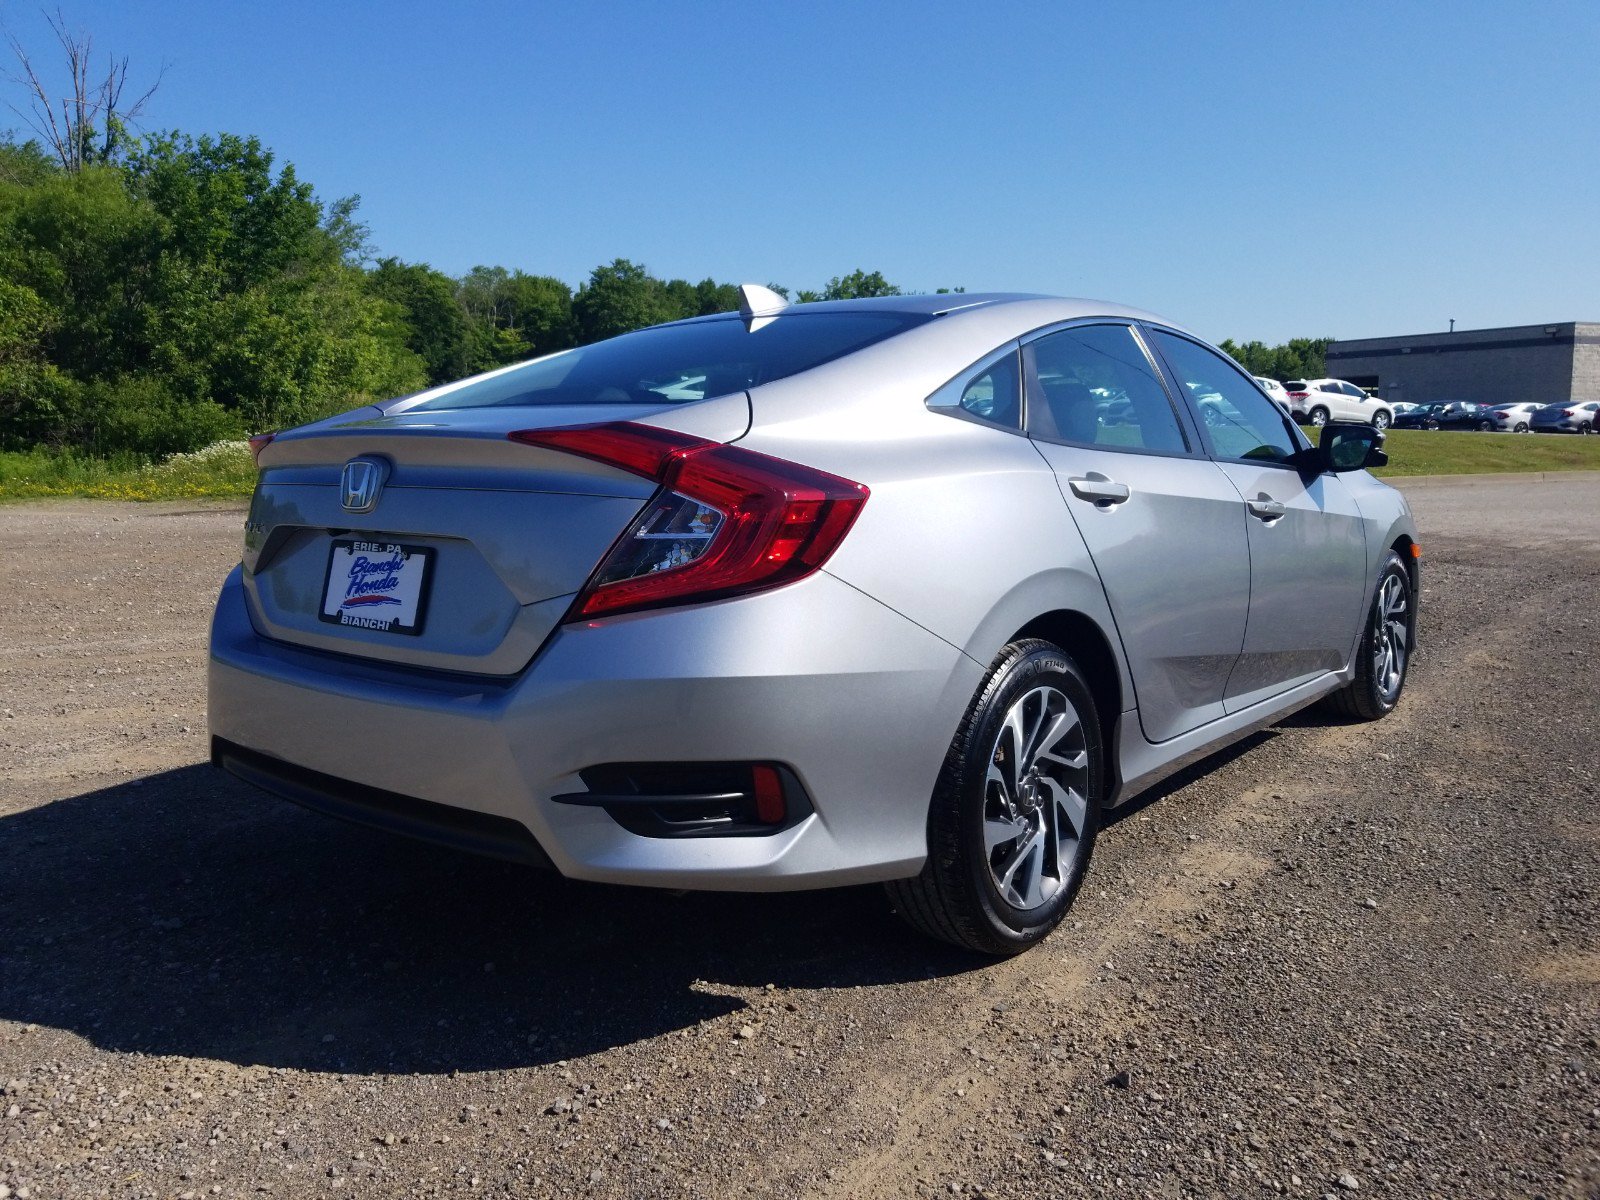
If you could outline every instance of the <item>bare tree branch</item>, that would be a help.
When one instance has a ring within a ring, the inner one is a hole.
[[[7,33],[7,42],[19,69],[4,72],[5,78],[27,90],[27,110],[9,102],[7,106],[53,151],[66,172],[78,172],[91,160],[109,161],[126,134],[126,127],[137,119],[159,87],[165,75],[164,65],[152,85],[128,105],[122,103],[129,76],[129,59],[107,55],[105,76],[91,82],[94,42],[88,31],[70,32],[60,8],[42,13],[65,59],[68,92],[58,98],[52,95],[17,36]]]

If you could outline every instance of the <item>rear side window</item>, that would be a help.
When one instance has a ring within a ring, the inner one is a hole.
[[[1217,458],[1253,461],[1283,461],[1300,447],[1283,413],[1222,356],[1198,344],[1161,330],[1153,330],[1150,335],[1181,385],[1188,390],[1194,407],[1203,422]]]
[[[738,316],[644,329],[471,380],[411,407],[408,411],[448,410],[506,406],[527,406],[685,403],[746,389],[802,372],[871,345],[931,319],[925,314],[881,313],[789,313],[751,330]]]
[[[1120,325],[1096,325],[1071,328],[1039,338],[1028,345],[1029,377],[1028,433],[1046,440],[1118,449],[1138,449],[1178,454],[1187,452],[1187,444],[1157,370],[1129,327]]]
[[[967,416],[1015,430],[1021,427],[1021,376],[1017,347],[1013,343],[946,384],[928,398],[927,403],[934,410],[957,408]]]

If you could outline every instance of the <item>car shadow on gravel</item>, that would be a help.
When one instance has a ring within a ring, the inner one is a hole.
[[[446,851],[306,813],[198,764],[0,818],[0,1018],[63,1028],[107,1049],[349,1073],[440,1072],[529,1066],[605,1050],[694,1025],[746,1006],[736,989],[772,984],[798,989],[883,984],[972,970],[983,963],[910,934],[892,915],[876,887],[780,895],[676,894],[571,883],[547,873]]]

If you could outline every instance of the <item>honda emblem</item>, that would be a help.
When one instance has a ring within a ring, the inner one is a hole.
[[[350,460],[343,468],[342,481],[342,505],[345,510],[354,513],[367,513],[372,511],[377,504],[388,473],[388,465],[385,459],[364,457]]]

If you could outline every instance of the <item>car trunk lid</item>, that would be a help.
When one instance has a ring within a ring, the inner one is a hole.
[[[510,407],[410,414],[367,409],[281,435],[261,451],[261,469],[248,520],[243,562],[253,621],[263,635],[289,644],[426,668],[504,676],[522,670],[566,611],[573,596],[656,489],[652,480],[550,448],[510,442],[507,432],[618,420],[641,421],[719,441],[733,441],[748,429],[748,399],[740,393],[710,401],[660,406]],[[370,505],[347,504],[345,466],[353,462],[369,464],[378,481]]]

